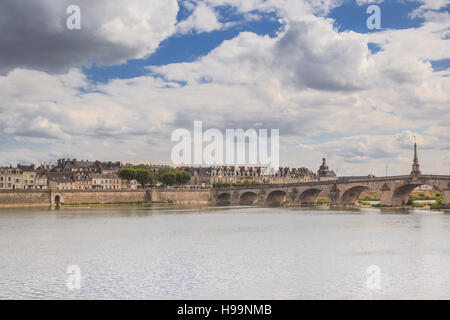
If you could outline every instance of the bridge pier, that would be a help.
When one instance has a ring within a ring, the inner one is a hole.
[[[443,200],[445,204],[450,205],[450,188],[449,190],[445,190],[442,192]]]
[[[336,185],[334,185],[331,189],[328,196],[330,201],[330,204],[333,205],[340,205],[344,204],[342,202],[341,193],[339,189],[338,189]]]
[[[391,191],[381,191],[379,192],[380,198],[380,205],[385,206],[395,206],[393,202],[393,192]]]

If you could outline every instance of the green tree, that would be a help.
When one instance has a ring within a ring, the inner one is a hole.
[[[141,169],[136,169],[136,179],[141,186],[143,187],[154,184],[156,181],[156,176],[154,172],[152,170],[140,168]]]
[[[119,171],[119,176],[120,178],[128,181],[135,180],[136,178],[136,170],[132,168],[126,168]]]
[[[184,185],[190,182],[191,178],[191,176],[188,172],[179,170],[177,170],[176,172],[175,170],[176,180],[176,184],[180,185]]]
[[[174,172],[167,172],[161,175],[163,176],[160,177],[160,181],[166,185],[173,185],[177,182],[176,175]]]
[[[158,178],[161,179],[164,174],[171,172],[172,172],[176,171],[172,168],[170,167],[160,167],[158,170]],[[159,181],[163,182],[161,180]]]

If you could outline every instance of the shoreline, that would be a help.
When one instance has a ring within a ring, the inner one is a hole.
[[[220,205],[206,201],[201,202],[197,201],[177,201],[170,200],[166,201],[134,201],[128,202],[124,201],[112,202],[78,202],[62,203],[58,206],[53,205],[33,204],[7,204],[9,205],[0,204],[0,213],[2,210],[21,209],[40,209],[54,211],[52,210],[69,209],[82,209],[108,207],[155,207],[164,205],[169,206],[180,206],[196,208],[197,207],[221,207],[225,208],[230,207],[236,207],[233,205]],[[414,207],[410,206],[404,207],[380,207],[355,205],[353,206],[349,205],[345,206],[339,205],[322,205],[324,204],[312,205],[284,204],[275,205],[268,204],[266,205],[240,205],[240,207],[246,207],[250,208],[255,207],[273,207],[323,209],[326,210],[350,210],[373,209],[384,213],[392,211],[397,213],[404,212],[411,212],[415,210],[434,212],[442,212],[445,214],[450,213],[450,208],[444,207],[446,208]]]

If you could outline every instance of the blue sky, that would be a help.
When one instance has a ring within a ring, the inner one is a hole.
[[[253,32],[260,35],[268,35],[272,37],[283,27],[275,14],[266,14],[261,16],[261,20],[256,21],[244,22],[241,14],[236,14],[236,10],[230,7],[220,7],[215,10],[221,18],[220,22],[235,22],[239,24],[226,30],[215,31],[207,33],[191,33],[184,35],[175,35],[163,41],[154,53],[143,59],[134,59],[129,61],[125,64],[114,66],[102,66],[97,64],[84,68],[84,71],[92,81],[99,82],[106,82],[115,78],[121,78],[123,79],[136,77],[149,73],[145,66],[159,66],[174,63],[191,62],[207,54],[220,45],[223,41],[233,39],[241,32]],[[181,7],[180,12],[177,17],[178,22],[185,20],[190,13]]]
[[[126,79],[144,75],[148,73],[146,66],[159,66],[174,63],[191,62],[207,54],[226,40],[234,39],[242,31],[253,32],[260,35],[268,35],[273,37],[283,28],[283,24],[279,21],[279,16],[275,13],[269,13],[262,15],[259,21],[243,21],[243,15],[236,12],[236,8],[228,6],[215,8],[221,22],[236,22],[237,26],[224,30],[198,34],[194,32],[186,35],[175,35],[163,41],[155,52],[143,59],[133,59],[124,64],[112,66],[103,66],[96,63],[83,69],[90,79],[95,82],[105,82],[117,78]],[[386,1],[378,4],[382,13],[382,29],[397,29],[416,28],[424,22],[424,18],[419,17],[411,18],[410,13],[414,10],[419,8],[421,3],[413,1]],[[366,25],[366,19],[371,15],[366,13],[369,4],[360,6],[353,0],[345,0],[342,5],[335,8],[326,16],[335,20],[334,26],[341,31],[352,31],[360,33],[379,32],[378,30],[369,30]],[[178,22],[186,20],[192,12],[183,6],[183,1],[179,1],[180,9],[177,18]],[[433,66],[437,71],[450,67],[450,59],[433,61]],[[375,53],[380,49],[371,42],[369,48]],[[441,8],[438,12],[443,12],[447,9]]]
[[[170,156],[170,133],[178,127],[190,128],[194,120],[202,120],[208,128],[279,128],[281,136],[281,165],[316,167],[324,155],[341,174],[383,174],[387,163],[394,173],[405,173],[410,167],[412,141],[416,138],[427,155],[425,167],[446,174],[450,157],[449,147],[450,63],[450,34],[449,1],[443,0],[345,0],[341,1],[287,0],[221,1],[201,0],[130,0],[126,2],[75,0],[49,0],[43,3],[18,0],[7,6],[0,2],[0,47],[5,48],[0,53],[0,98],[4,103],[0,107],[0,164],[49,161],[62,157],[158,163],[167,163]],[[66,5],[79,4],[83,23],[81,30],[70,31],[65,28]],[[368,30],[366,10],[375,1],[381,10],[381,30]]]

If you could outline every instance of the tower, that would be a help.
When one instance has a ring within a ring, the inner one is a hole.
[[[417,148],[417,143],[415,143],[414,146],[414,158],[412,166],[412,170],[411,175],[415,175],[416,176],[421,175],[420,167],[418,159]]]

